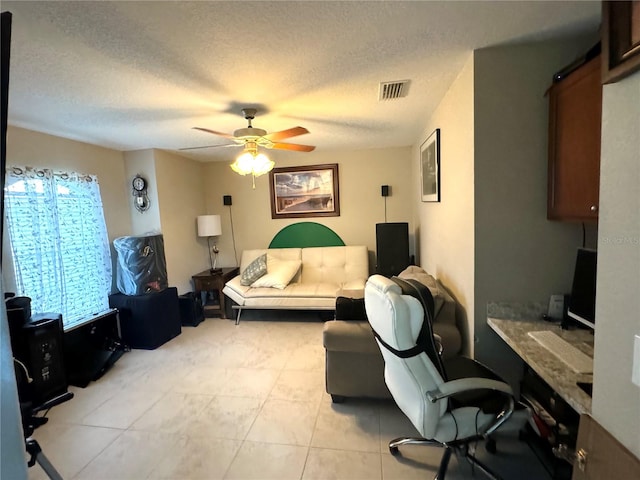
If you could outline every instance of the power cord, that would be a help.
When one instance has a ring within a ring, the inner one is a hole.
[[[233,247],[234,251],[234,256],[237,267],[239,265],[237,252],[236,247],[235,235],[234,230],[234,226],[232,212],[231,206],[229,206],[229,212],[231,228],[232,238]]]
[[[387,196],[384,196],[384,212],[385,224],[387,221]]]
[[[14,362],[21,366],[24,371],[24,373],[26,377],[28,383],[32,383],[33,382],[33,378],[30,377],[29,374],[27,367],[24,364],[24,363],[14,357],[13,358]]]

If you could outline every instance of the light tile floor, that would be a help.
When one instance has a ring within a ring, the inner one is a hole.
[[[99,480],[104,479],[325,479],[408,480],[433,478],[442,452],[436,448],[410,446],[404,449],[402,458],[388,454],[387,441],[399,436],[417,434],[392,401],[353,399],[335,406],[324,390],[324,351],[322,345],[322,321],[308,315],[295,317],[304,321],[264,321],[258,312],[246,312],[244,321],[237,327],[232,320],[208,319],[197,327],[183,327],[181,335],[153,351],[135,350],[125,354],[104,377],[85,388],[69,387],[76,397],[49,411],[50,422],[36,430],[34,436],[49,459],[65,479]],[[507,479],[548,479],[546,473],[525,445],[513,438],[498,439],[498,455],[489,455],[478,445],[481,457]],[[449,479],[483,478],[482,472],[473,472],[468,464],[451,459]],[[37,464],[29,470],[29,480],[47,478]]]

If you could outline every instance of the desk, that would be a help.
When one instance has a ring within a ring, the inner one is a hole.
[[[489,307],[488,324],[547,384],[579,414],[590,413],[591,409],[591,397],[578,386],[577,381],[590,382],[594,379],[592,374],[579,374],[574,372],[554,355],[528,335],[528,331],[551,330],[588,355],[593,357],[593,334],[586,330],[562,330],[559,325],[541,320],[521,318],[494,318]]]

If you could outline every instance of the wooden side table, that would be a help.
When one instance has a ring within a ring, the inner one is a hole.
[[[228,268],[222,268],[222,271],[217,273],[210,273],[210,270],[206,270],[197,274],[192,277],[194,284],[194,289],[197,296],[204,292],[217,291],[219,302],[218,304],[208,302],[203,304],[205,317],[211,317],[219,314],[221,318],[225,318],[225,312],[224,295],[222,291],[226,282],[238,275],[239,271],[239,267],[232,267]]]

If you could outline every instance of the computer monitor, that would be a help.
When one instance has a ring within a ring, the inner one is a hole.
[[[597,254],[595,250],[580,248],[577,252],[573,281],[569,306],[567,313],[570,318],[592,329],[595,329],[595,309],[596,287],[596,276]]]

